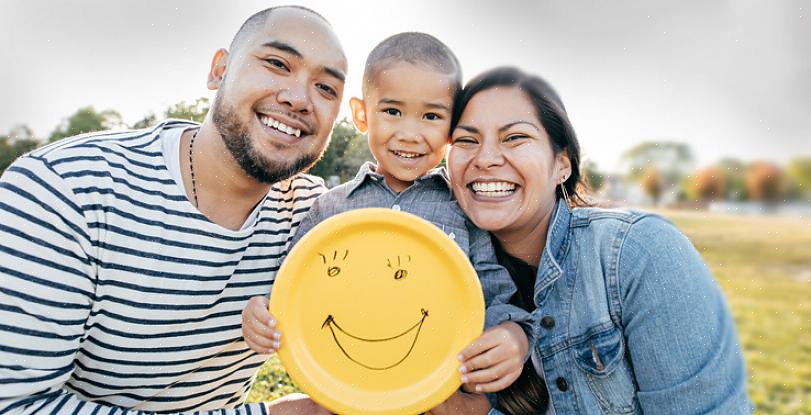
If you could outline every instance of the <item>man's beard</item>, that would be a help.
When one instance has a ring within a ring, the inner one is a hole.
[[[231,154],[246,174],[262,183],[270,184],[287,179],[302,171],[309,169],[323,156],[323,150],[319,149],[309,152],[302,152],[293,160],[276,161],[263,156],[252,144],[247,125],[241,122],[233,108],[225,106],[219,90],[215,99],[212,116],[214,124]]]

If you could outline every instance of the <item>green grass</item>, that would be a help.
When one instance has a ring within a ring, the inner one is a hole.
[[[662,214],[671,220],[689,237],[706,261],[726,295],[734,316],[743,348],[749,376],[749,393],[758,414],[811,414],[811,220],[794,218],[737,216],[681,211],[663,211]],[[260,370],[248,401],[269,400],[297,390],[285,373],[276,356],[272,356]]]

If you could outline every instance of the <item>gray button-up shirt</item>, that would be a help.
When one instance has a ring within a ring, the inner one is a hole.
[[[489,327],[510,320],[523,325],[531,346],[535,339],[529,313],[508,303],[517,289],[508,272],[497,262],[489,234],[475,226],[465,215],[452,196],[444,169],[434,169],[418,179],[409,187],[398,194],[387,185],[383,176],[375,172],[375,165],[367,161],[352,180],[336,187],[318,197],[301,223],[291,245],[295,244],[305,233],[322,221],[334,215],[354,209],[365,208],[389,208],[410,213],[429,221],[442,230],[453,239],[468,257],[478,275],[482,287],[486,310],[485,326]]]

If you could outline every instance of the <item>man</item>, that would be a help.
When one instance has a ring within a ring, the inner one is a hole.
[[[296,173],[312,165],[323,153],[342,98],[347,63],[340,44],[325,19],[309,9],[287,5],[258,12],[244,23],[228,49],[215,52],[208,78],[208,88],[217,91],[212,110],[202,124],[169,120],[149,130],[76,136],[41,148],[15,162],[0,179],[0,413],[112,413],[129,409],[148,412],[291,413],[317,407],[306,399],[289,398],[270,405],[243,405],[252,377],[265,358],[250,352],[240,335],[241,311],[251,296],[267,295],[287,243],[315,197],[323,191],[322,181]]]

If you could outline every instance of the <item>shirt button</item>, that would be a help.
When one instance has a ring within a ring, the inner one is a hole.
[[[547,315],[542,318],[540,322],[541,326],[547,329],[552,329],[555,325],[555,321],[553,317]]]
[[[455,233],[453,232],[449,233],[448,235],[451,240],[455,240]]]
[[[565,393],[568,389],[568,384],[566,380],[562,377],[558,377],[556,380],[556,384],[559,390]]]
[[[400,211],[401,209],[399,205],[397,204],[396,204],[392,206],[392,209],[395,211]]]

